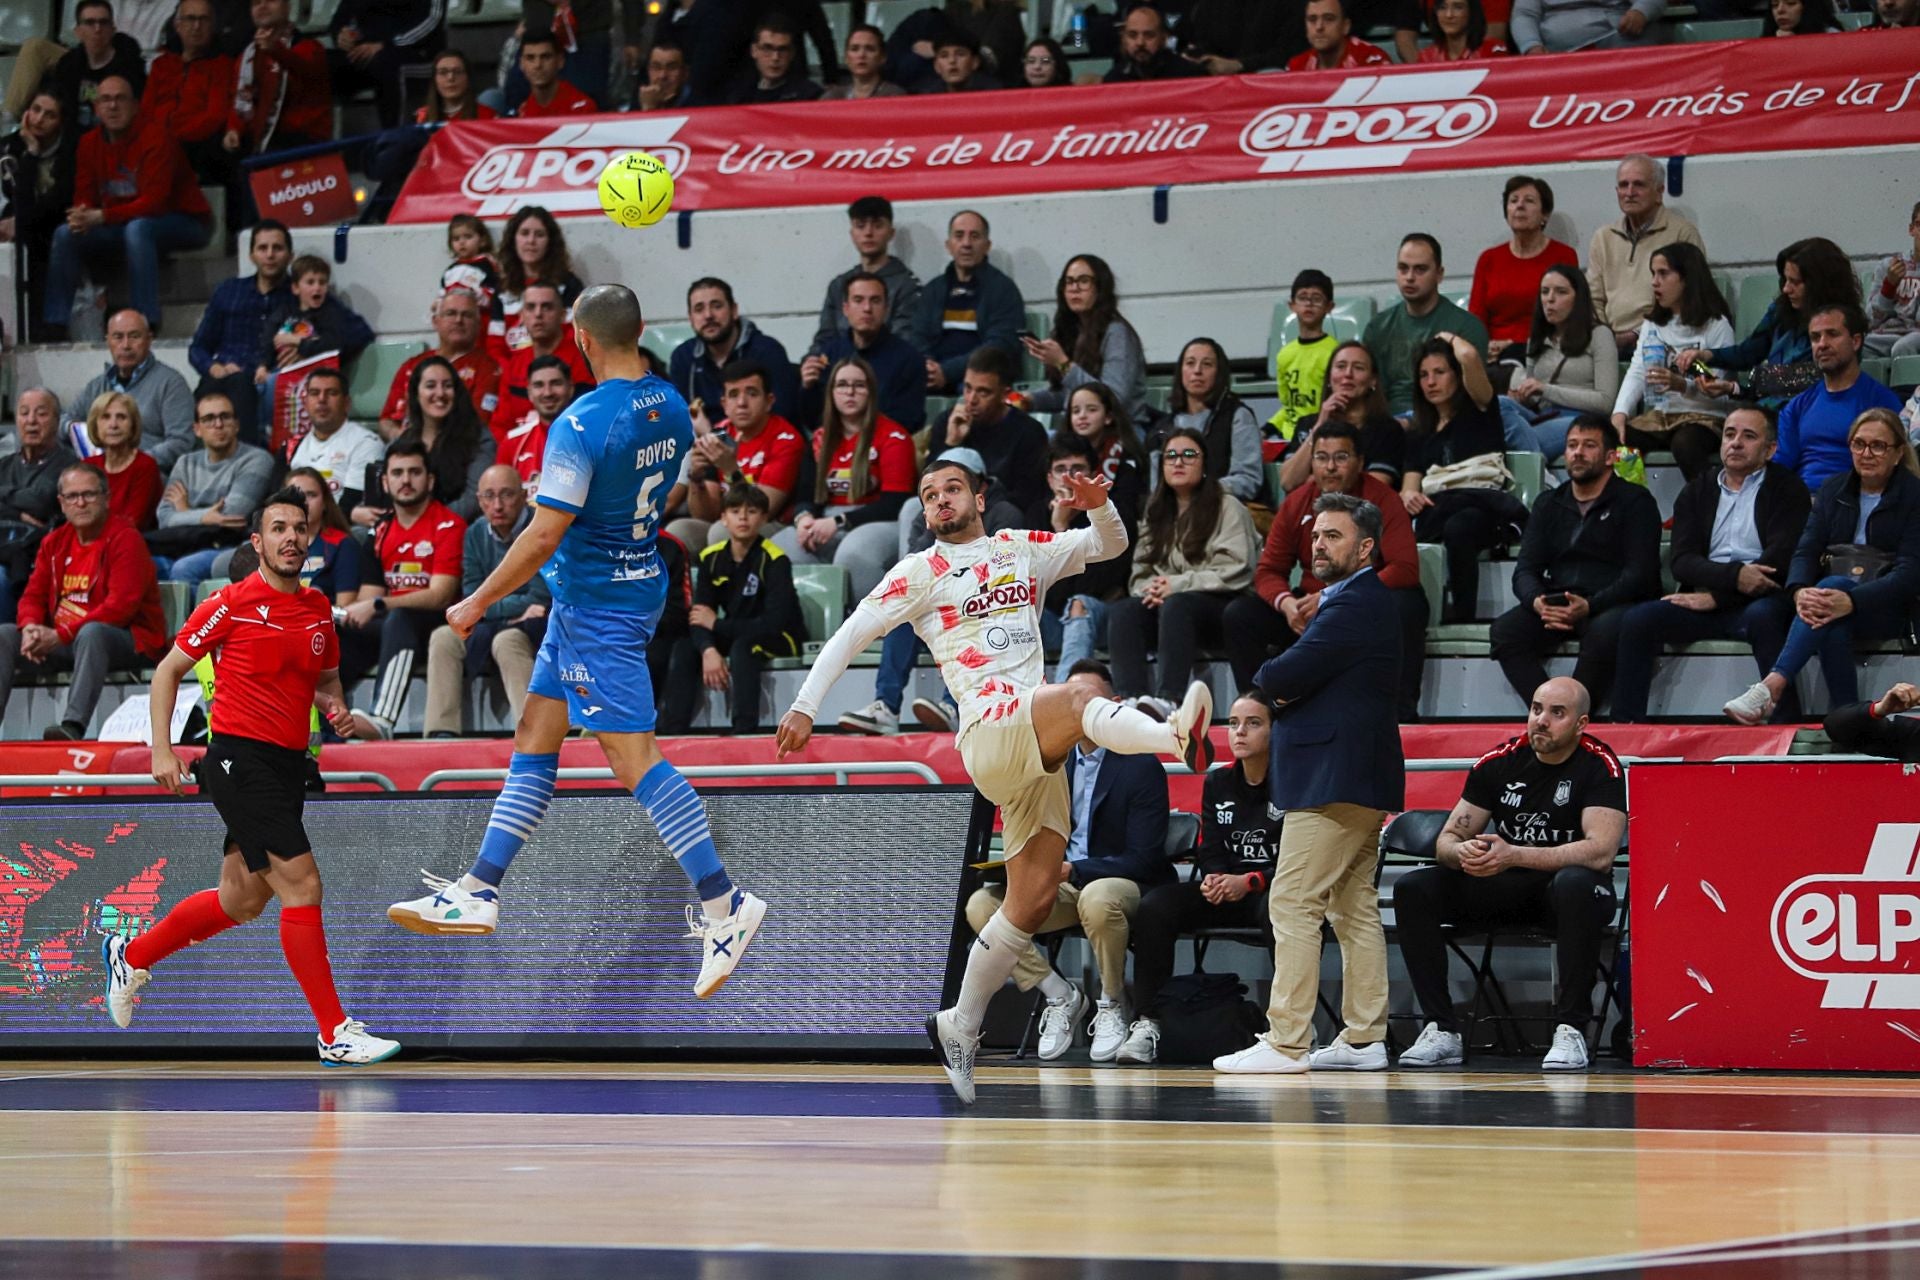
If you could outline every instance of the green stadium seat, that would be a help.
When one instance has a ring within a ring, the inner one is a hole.
[[[1545,458],[1537,452],[1530,451],[1522,453],[1510,452],[1506,454],[1507,467],[1514,477],[1513,493],[1530,511],[1535,501],[1546,488],[1545,475]]]
[[[1445,589],[1444,547],[1438,544],[1419,544],[1417,550],[1421,585],[1427,598],[1429,609],[1429,632],[1441,626]]]
[[[1023,383],[1044,384],[1046,380],[1046,370],[1040,362],[1025,352],[1024,346],[1020,354],[1021,369],[1020,378]],[[1025,314],[1024,329],[1038,337],[1046,337],[1051,331],[1051,316],[1047,312],[1029,309]]]
[[[402,364],[424,348],[419,342],[383,341],[372,344],[359,355],[349,375],[349,395],[353,417],[370,428],[377,420],[386,400],[392,381]]]
[[[159,586],[166,631],[169,636],[176,635],[195,607],[192,588],[186,583],[171,581],[160,581]]]
[[[1674,24],[1676,43],[1692,43],[1760,38],[1763,33],[1763,24],[1761,18],[1723,20],[1691,21]]]
[[[1885,385],[1892,385],[1893,367],[1894,361],[1888,358],[1866,356],[1862,358],[1860,363],[1864,373]]]
[[[1920,385],[1920,355],[1899,356],[1891,361],[1889,385],[1903,387]]]
[[[1326,321],[1326,329],[1339,342],[1357,340],[1374,313],[1375,304],[1371,297],[1362,298],[1338,305],[1331,310]],[[1281,302],[1274,305],[1270,327],[1268,347],[1268,370],[1272,369],[1272,359],[1281,347],[1297,338],[1298,322],[1287,303]]]
[[[1739,339],[1744,339],[1758,327],[1768,308],[1779,295],[1778,278],[1770,271],[1742,276],[1737,282],[1738,298],[1728,300],[1735,304],[1734,328]]]
[[[641,339],[641,345],[658,357],[663,363],[667,361],[676,347],[694,335],[692,325],[684,321],[658,323],[650,322],[644,328]]]
[[[794,580],[809,641],[823,643],[830,637],[847,615],[849,607],[850,579],[846,569],[831,565],[805,565],[795,564]]]

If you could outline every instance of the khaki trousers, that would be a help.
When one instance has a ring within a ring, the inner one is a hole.
[[[1387,955],[1374,878],[1383,811],[1349,804],[1338,804],[1288,811],[1268,903],[1275,941],[1275,970],[1268,1012],[1268,1044],[1288,1056],[1301,1057],[1311,1048],[1312,1026],[1320,981],[1323,920],[1331,926],[1340,946],[1343,978],[1342,1014],[1347,1042],[1360,1047],[1384,1039],[1388,1004]]]
[[[466,643],[448,626],[441,626],[430,635],[427,674],[427,704],[423,728],[427,734],[442,732],[458,735],[465,731],[462,721]],[[509,704],[511,723],[518,724],[524,707],[536,649],[525,630],[503,627],[492,636],[490,651],[499,671]]]
[[[1134,880],[1112,877],[1094,880],[1082,888],[1066,883],[1060,885],[1053,908],[1038,932],[1048,932],[1080,925],[1088,938],[1100,976],[1103,998],[1124,1003],[1126,966],[1131,920],[1141,901],[1141,888]],[[967,902],[967,918],[976,935],[1001,906],[1006,886],[997,884],[978,889]],[[1046,978],[1051,969],[1045,955],[1037,945],[1030,945],[1012,973],[1020,991],[1030,991]]]

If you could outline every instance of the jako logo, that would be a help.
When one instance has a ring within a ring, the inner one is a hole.
[[[676,178],[685,170],[689,157],[688,147],[671,139],[688,117],[633,114],[614,121],[562,124],[537,142],[494,146],[477,159],[462,181],[462,193],[478,203],[477,216],[496,216],[528,203],[539,203],[555,213],[592,211],[600,208],[597,188],[600,174],[614,155],[642,149],[660,158]]]
[[[1295,103],[1270,108],[1255,117],[1241,132],[1241,150],[1262,160],[1261,173],[1390,168],[1402,166],[1416,149],[1456,146],[1489,130],[1498,116],[1492,100],[1474,93],[1488,72],[1484,69],[1402,74],[1349,76],[1329,98],[1318,104]]]
[[[1827,983],[1823,1006],[1833,1008],[1920,1008],[1920,857],[1920,824],[1879,824],[1861,875],[1825,874],[1803,877],[1784,890],[1774,905],[1771,925],[1774,948],[1784,963],[1802,976]]]

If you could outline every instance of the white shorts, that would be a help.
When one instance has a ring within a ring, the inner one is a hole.
[[[1012,712],[994,723],[976,721],[964,729],[955,743],[977,791],[1001,809],[1005,857],[1012,858],[1043,830],[1057,831],[1063,838],[1071,835],[1071,801],[1064,767],[1046,768],[1032,721],[1030,698],[1022,697]]]

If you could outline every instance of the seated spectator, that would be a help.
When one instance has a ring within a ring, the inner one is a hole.
[[[858,256],[857,264],[830,280],[820,311],[819,322],[808,354],[820,353],[833,336],[846,333],[850,324],[842,309],[848,282],[862,272],[878,276],[885,286],[889,327],[895,335],[911,343],[918,343],[917,325],[921,284],[906,264],[890,252],[895,235],[893,205],[884,196],[870,195],[855,200],[848,208],[850,238]]]
[[[1345,0],[1308,0],[1305,9],[1305,32],[1308,48],[1288,61],[1285,69],[1291,72],[1326,71],[1392,64],[1389,56],[1379,47],[1352,35],[1352,23],[1346,12]]]
[[[764,491],[776,521],[787,522],[803,474],[807,448],[804,436],[790,421],[774,412],[779,404],[771,392],[767,369],[750,360],[736,360],[721,371],[723,420],[710,426],[704,407],[693,414],[695,436],[687,472],[689,517],[674,534],[690,545],[706,545],[713,540],[710,531],[694,527],[699,521],[710,525],[720,517],[727,488],[737,479],[749,480]],[[689,541],[686,533],[702,535]]]
[[[1028,37],[1022,11],[1026,6],[1022,0],[947,0],[941,14],[946,24],[967,33],[984,56],[983,69],[996,79],[996,86],[1015,87],[1019,82],[1019,57]],[[935,54],[937,60],[939,48],[936,40]]]
[[[916,94],[943,94],[1001,88],[1000,83],[985,70],[979,47],[973,36],[958,28],[947,27],[934,42],[936,52],[931,73],[914,84],[909,91]]]
[[[1763,679],[1726,704],[1725,712],[1740,723],[1759,724],[1768,720],[1801,670],[1818,657],[1832,708],[1859,701],[1854,646],[1905,634],[1920,587],[1920,469],[1911,444],[1893,412],[1875,407],[1860,414],[1847,435],[1852,469],[1827,478],[1815,494],[1811,513],[1788,570],[1785,593],[1771,601],[1778,615],[1790,620],[1783,648]]]
[[[1172,427],[1190,432],[1204,441],[1207,453],[1207,472],[1230,494],[1243,503],[1267,503],[1270,499],[1266,489],[1260,426],[1250,409],[1231,390],[1231,371],[1225,352],[1214,339],[1202,337],[1189,341],[1181,351],[1178,379],[1171,396]]]
[[[57,480],[63,470],[82,461],[62,440],[60,401],[47,387],[30,387],[18,393],[15,400],[15,426],[19,448],[0,460],[0,520],[47,527],[59,512]]]
[[[1836,706],[1826,717],[1824,726],[1836,752],[1877,755],[1909,763],[1920,762],[1920,722],[1904,714],[1920,707],[1920,688],[1910,683],[1895,683],[1878,701]]]
[[[310,428],[298,442],[288,460],[291,468],[311,467],[326,479],[332,496],[344,511],[352,511],[362,503],[366,466],[382,462],[383,447],[378,434],[348,420],[348,395],[345,377],[336,369],[322,366],[309,372],[303,384],[301,406]]]
[[[323,257],[307,254],[294,259],[289,269],[291,294],[273,302],[267,313],[256,355],[255,383],[262,384],[279,369],[330,351],[338,351],[343,368],[348,366],[376,337],[365,320],[331,291],[331,267]]]
[[[149,454],[163,471],[179,457],[196,447],[193,435],[193,398],[184,378],[174,369],[160,363],[152,353],[152,332],[141,312],[127,308],[108,317],[107,340],[110,359],[104,370],[81,389],[78,404],[91,406],[99,396],[114,391],[127,393],[138,405],[141,435],[137,446]]]
[[[1065,50],[1057,41],[1047,37],[1039,37],[1027,42],[1021,65],[1021,83],[1009,87],[1045,88],[1073,84],[1073,78],[1070,63]]]
[[[154,567],[139,534],[130,524],[109,514],[106,477],[94,468],[74,462],[58,474],[58,499],[65,522],[41,540],[16,613],[17,623],[0,626],[0,715],[21,672],[35,679],[63,671],[73,672],[61,721],[44,732],[48,740],[83,740],[107,674],[117,670],[136,670],[164,654],[168,640]]]
[[[905,427],[887,413],[876,392],[877,372],[866,360],[857,355],[838,358],[824,377],[827,394],[814,449],[814,481],[811,493],[798,506],[793,525],[772,541],[786,557],[799,564],[831,563],[848,570],[852,599],[864,598],[897,560],[898,517],[917,482],[915,447]],[[767,494],[754,485],[755,502],[767,502]],[[856,289],[878,291],[877,286],[857,282]],[[766,513],[754,525],[755,539]],[[739,495],[729,488],[728,500]]]
[[[1279,408],[1268,422],[1284,442],[1292,443],[1303,420],[1309,425],[1317,418],[1329,364],[1338,342],[1324,326],[1335,297],[1332,279],[1321,271],[1309,268],[1297,274],[1290,289],[1289,308],[1296,321],[1296,334],[1273,355]]]
[[[1350,340],[1337,344],[1329,360],[1317,415],[1301,423],[1309,430],[1298,430],[1281,464],[1281,488],[1289,493],[1306,483],[1311,471],[1312,435],[1320,426],[1333,422],[1347,423],[1356,430],[1366,470],[1378,474],[1383,481],[1398,489],[1406,456],[1406,430],[1389,411],[1376,370],[1375,357],[1361,341]]]
[[[333,133],[332,94],[325,49],[313,38],[303,35],[291,20],[291,0],[250,0],[254,34],[238,58],[233,106],[222,145],[242,157],[295,148],[331,139]]]
[[[458,737],[463,733],[462,714],[466,686],[492,671],[497,672],[508,702],[510,722],[517,724],[524,708],[535,655],[544,639],[552,596],[543,576],[536,573],[517,591],[494,603],[464,641],[449,625],[434,628],[428,644],[427,706],[423,728],[427,737]],[[506,465],[494,465],[481,472],[476,495],[482,517],[465,530],[461,560],[461,597],[471,596],[502,561],[514,540],[531,523],[532,513],[519,477]]]
[[[334,499],[326,477],[312,467],[296,467],[287,474],[287,486],[299,489],[305,498],[311,536],[307,557],[300,571],[302,583],[322,592],[337,607],[344,607],[359,598],[362,590],[362,547],[351,534],[350,524]]]
[[[1548,266],[1541,278],[1523,362],[1509,385],[1509,395],[1528,415],[1540,450],[1551,463],[1561,456],[1567,429],[1579,414],[1610,415],[1618,396],[1621,372],[1609,331],[1596,321],[1587,276],[1574,265]]]
[[[397,370],[379,418],[379,431],[384,439],[391,440],[401,432],[414,371],[427,359],[438,358],[451,364],[482,421],[490,421],[498,406],[501,368],[481,343],[481,313],[477,297],[463,288],[444,293],[433,305],[431,321],[439,342],[410,358]]]
[[[1508,242],[1486,249],[1477,260],[1467,309],[1483,323],[1488,335],[1487,358],[1516,360],[1528,339],[1530,322],[1538,301],[1540,281],[1546,268],[1553,266],[1579,267],[1575,248],[1548,236],[1547,227],[1554,208],[1553,190],[1543,179],[1518,174],[1506,182],[1502,199],[1510,235]]]
[[[1865,318],[1857,307],[1845,304],[1820,310],[1809,317],[1814,359],[1821,380],[1788,402],[1779,415],[1779,463],[1796,471],[1811,490],[1817,491],[1830,477],[1846,474],[1858,461],[1847,450],[1861,414],[1874,409],[1899,411],[1899,397],[1860,369],[1860,353],[1864,340]]]
[[[480,309],[488,353],[500,364],[506,349],[506,329],[502,282],[492,234],[483,221],[472,214],[456,214],[447,221],[447,244],[451,261],[441,274],[440,291],[442,296],[457,289],[472,293]]]
[[[1077,661],[1091,658],[1096,648],[1106,646],[1106,615],[1109,604],[1125,596],[1131,571],[1130,557],[1116,556],[1108,560],[1090,563],[1079,573],[1054,582],[1043,602],[1041,625],[1044,648],[1059,654],[1056,679],[1062,682]],[[1048,479],[1052,496],[1045,528],[1057,534],[1089,524],[1087,513],[1071,505],[1073,476],[1101,474],[1104,451],[1094,437],[1076,430],[1057,432],[1050,443]],[[1135,544],[1144,488],[1141,468],[1124,457],[1109,475],[1112,488],[1109,495],[1127,533],[1129,546]],[[1076,405],[1112,395],[1104,386],[1082,388],[1074,394]]]
[[[832,100],[853,100],[904,95],[908,91],[900,85],[884,78],[886,57],[884,33],[876,26],[862,21],[851,27],[846,38],[843,54],[848,80],[827,86],[822,93],[822,98]]]
[[[1601,703],[1612,684],[1621,628],[1632,605],[1658,595],[1661,520],[1656,502],[1646,488],[1617,478],[1610,461],[1619,441],[1606,421],[1583,415],[1571,427],[1564,447],[1568,481],[1541,494],[1528,520],[1512,582],[1519,604],[1495,620],[1490,629],[1491,650],[1512,688],[1524,700],[1547,679],[1543,658],[1570,637],[1582,642],[1573,677]]]
[[[446,37],[446,9],[441,0],[338,0],[328,27],[335,47],[328,54],[329,75],[336,95],[344,100],[366,88],[374,90],[381,128],[391,129],[401,125],[405,93],[403,78],[404,69],[431,63]]]
[[[1096,472],[1105,476],[1116,489],[1110,496],[1125,521],[1136,519],[1146,495],[1147,454],[1132,421],[1110,386],[1096,382],[1075,389],[1069,399],[1064,427],[1056,429],[1055,438],[1073,437],[1084,442]],[[1054,500],[1048,509],[1057,508],[1060,492],[1057,484],[1050,484]]]
[[[0,141],[0,244],[17,244],[26,261],[26,311],[19,317],[28,340],[40,341],[40,328],[45,311],[45,275],[54,236],[73,204],[74,169],[79,131],[67,124],[58,93],[48,86],[32,92],[17,130]]]
[[[1503,56],[1513,52],[1503,39],[1489,38],[1487,13],[1480,0],[1434,0],[1426,9],[1426,23],[1433,43],[1420,50],[1417,61],[1421,63],[1443,63],[1478,60]]]
[[[1168,47],[1168,33],[1165,19],[1158,8],[1146,3],[1135,3],[1125,14],[1119,28],[1120,48],[1112,67],[1104,76],[1104,83],[1138,82],[1202,76],[1208,74],[1204,68],[1181,57]]]
[[[192,168],[205,180],[230,177],[235,165],[223,143],[235,91],[235,59],[217,49],[214,10],[211,0],[181,0],[171,22],[180,44],[179,52],[163,51],[153,61],[141,99],[141,114],[167,122],[168,131],[179,142]],[[237,206],[230,221],[237,221]]]
[[[988,504],[1007,503],[1023,517],[1036,516],[1049,504],[1046,432],[1034,418],[1006,402],[1015,377],[1013,359],[997,347],[983,346],[966,361],[960,394],[948,416],[943,435],[936,431],[929,447],[928,461],[960,446],[975,450],[984,462]],[[917,497],[903,507],[903,518],[913,521],[920,516]]]
[[[524,30],[552,32],[562,52],[562,63],[567,79],[598,106],[594,109],[613,111],[620,107],[610,89],[614,49],[613,30],[617,6],[605,0],[589,0],[583,3],[563,3],[558,0],[521,0],[521,24]],[[525,100],[530,86],[517,65],[509,69],[503,87],[503,103],[517,107]],[[646,21],[641,11],[628,11],[625,21],[629,49],[641,42],[641,24]],[[624,58],[624,69],[635,69],[638,59],[636,49]],[[668,27],[664,19],[657,27],[663,35]]]
[[[574,270],[564,235],[556,218],[543,206],[531,205],[518,208],[503,227],[500,269],[499,328],[489,325],[489,352],[505,367],[511,354],[533,343],[533,338],[524,330],[523,299],[528,287],[538,283],[551,284],[560,296],[563,320],[585,286]]]
[[[1772,0],[1762,14],[1762,37],[1835,32],[1843,30],[1834,11],[1832,0]]]
[[[403,437],[386,447],[383,477],[393,513],[376,528],[373,541],[378,577],[371,591],[346,607],[337,620],[343,640],[342,676],[348,676],[346,634],[357,632],[359,657],[370,644],[377,644],[377,682],[370,710],[353,709],[357,737],[365,739],[390,739],[403,712],[414,666],[448,607],[456,601],[461,582],[466,523],[431,496],[432,480],[427,448],[416,438]],[[364,674],[365,667],[356,663],[352,675]]]
[[[527,84],[527,95],[505,114],[513,118],[538,119],[570,116],[597,112],[599,108],[593,97],[561,75],[567,61],[559,41],[551,31],[529,29],[521,40],[517,65]]]
[[[1877,0],[1875,7],[1875,19],[1867,29],[1880,30],[1920,27],[1920,0]]]
[[[415,110],[414,123],[434,124],[468,120],[487,120],[497,118],[498,113],[493,107],[479,101],[471,65],[465,54],[456,49],[444,49],[433,57],[432,77],[426,103]]]
[[[1363,342],[1373,356],[1390,413],[1405,418],[1416,402],[1414,379],[1419,354],[1442,330],[1464,336],[1483,357],[1489,340],[1484,326],[1479,319],[1439,293],[1445,274],[1440,243],[1427,233],[1413,233],[1401,241],[1396,262],[1396,279],[1402,302],[1378,312],[1363,333]]]
[[[1865,342],[1866,352],[1877,357],[1896,357],[1920,354],[1920,203],[1916,203],[1910,217],[1911,252],[1892,255],[1880,268],[1878,282],[1871,292],[1868,305],[1872,328]]]
[[[673,686],[703,688],[731,694],[731,730],[737,734],[753,734],[761,729],[761,675],[768,660],[798,657],[806,635],[793,578],[793,561],[777,543],[760,536],[770,510],[766,494],[756,485],[741,482],[727,489],[721,522],[726,536],[700,552],[690,619],[690,641],[676,649],[669,681]]]
[[[520,316],[527,342],[510,353],[502,368],[497,401],[489,422],[497,447],[502,447],[516,425],[524,423],[533,408],[529,394],[529,381],[534,364],[546,357],[557,357],[566,364],[574,392],[583,393],[596,385],[590,368],[580,352],[571,326],[565,320],[566,310],[557,287],[541,281],[527,286],[520,302]]]
[[[1434,865],[1408,871],[1395,882],[1393,894],[1399,946],[1425,1024],[1417,1041],[1398,1058],[1401,1068],[1458,1066],[1464,1057],[1448,976],[1448,929],[1534,928],[1555,937],[1555,1033],[1542,1065],[1545,1070],[1578,1071],[1588,1067],[1587,1026],[1594,1019],[1592,998],[1605,932],[1617,915],[1613,863],[1628,826],[1624,768],[1610,747],[1585,733],[1592,703],[1578,679],[1557,678],[1531,691],[1527,731],[1482,758],[1470,771],[1460,799],[1437,839]]]
[[[1401,500],[1420,541],[1445,545],[1448,589],[1442,617],[1449,623],[1466,623],[1476,617],[1479,579],[1478,560],[1482,552],[1505,545],[1526,515],[1506,488],[1504,435],[1491,384],[1473,344],[1455,334],[1438,334],[1418,358],[1418,381],[1421,394],[1407,438],[1406,468],[1401,480]]]
[[[76,45],[58,59],[46,80],[58,93],[63,109],[63,117],[81,134],[99,124],[96,103],[100,87],[108,78],[117,77],[128,82],[131,98],[137,101],[146,81],[146,62],[139,41],[117,30],[112,5],[106,0],[80,0],[74,7]]]
[[[1119,311],[1115,279],[1106,261],[1093,255],[1078,255],[1067,263],[1056,285],[1056,310],[1049,338],[1022,337],[1025,352],[1044,367],[1047,385],[1030,393],[1030,409],[1050,413],[1065,408],[1069,394],[1076,388],[1098,380],[1113,389],[1132,417],[1143,419],[1148,412],[1144,350],[1138,333]]]
[[[1621,160],[1616,171],[1616,201],[1623,215],[1620,221],[1595,228],[1587,253],[1587,274],[1597,316],[1614,333],[1618,352],[1624,357],[1634,349],[1643,321],[1656,303],[1643,249],[1654,250],[1681,242],[1705,252],[1702,236],[1692,223],[1665,206],[1665,170],[1652,157],[1636,153]],[[1519,37],[1519,23],[1516,15],[1515,35]]]
[[[249,519],[268,494],[274,471],[273,458],[264,449],[240,443],[237,417],[228,398],[216,393],[201,397],[195,404],[194,430],[202,447],[181,456],[172,467],[157,506],[158,531],[148,540],[159,552],[157,567],[161,577],[195,586],[216,575],[223,550],[247,541]]]
[[[1522,54],[1555,53],[1591,49],[1639,47],[1657,38],[1648,34],[1648,28],[1659,22],[1666,12],[1666,0],[1636,0],[1630,5],[1624,0],[1513,0],[1510,43]]]
[[[1156,693],[1170,716],[1191,680],[1198,650],[1224,644],[1223,616],[1237,593],[1252,585],[1259,542],[1247,508],[1208,473],[1207,440],[1196,430],[1176,427],[1165,439],[1160,457],[1160,480],[1145,508],[1129,581],[1129,595],[1110,607],[1108,635],[1116,685],[1124,697]],[[1146,660],[1150,651],[1159,654],[1157,678],[1150,690]]]
[[[688,317],[695,334],[674,348],[669,361],[670,380],[688,401],[690,411],[701,408],[710,413],[722,404],[722,372],[728,365],[745,360],[763,368],[774,403],[797,413],[802,402],[798,377],[783,345],[741,315],[730,284],[715,277],[703,277],[690,284],[687,295]],[[704,537],[689,545],[706,546]]]
[[[478,414],[452,362],[432,354],[415,365],[408,387],[402,438],[411,438],[426,446],[432,482],[432,497],[464,520],[480,518],[479,495],[483,473],[494,464],[498,446]],[[374,523],[362,518],[362,511],[353,512],[355,523]]]
[[[727,101],[736,105],[760,104],[815,100],[823,96],[821,86],[808,78],[795,66],[800,40],[794,26],[781,15],[769,13],[761,18],[755,29],[750,50],[753,66],[734,82]]]
[[[1315,502],[1326,493],[1346,493],[1373,503],[1381,510],[1381,532],[1375,563],[1380,582],[1392,592],[1402,619],[1400,690],[1396,706],[1403,724],[1417,720],[1429,607],[1422,585],[1412,520],[1390,484],[1369,470],[1360,431],[1348,422],[1331,418],[1316,428],[1307,444],[1312,463],[1311,481],[1292,489],[1270,525],[1253,577],[1254,593],[1233,599],[1224,613],[1225,646],[1238,686],[1250,687],[1253,674],[1272,656],[1290,647],[1315,617],[1325,585],[1315,574],[1312,547]],[[1290,585],[1296,567],[1301,574],[1298,589]]]
[[[290,233],[284,223],[265,218],[254,224],[249,234],[249,256],[256,269],[254,275],[229,278],[216,287],[188,345],[188,362],[202,376],[195,394],[215,392],[226,395],[241,417],[241,438],[248,443],[262,443],[260,404],[254,373],[269,313],[291,296],[288,274],[292,256]]]
[[[1774,411],[1820,379],[1812,357],[1808,321],[1814,312],[1830,307],[1862,305],[1858,280],[1845,253],[1831,241],[1814,236],[1782,249],[1776,261],[1781,291],[1747,339],[1717,349],[1681,351],[1678,356],[1678,368],[1689,369],[1699,360],[1730,371],[1747,373],[1743,388],[1720,388],[1727,395],[1742,393]]]
[[[537,483],[543,464],[547,437],[553,423],[574,397],[572,376],[566,362],[557,355],[540,356],[529,364],[526,382],[527,413],[507,428],[505,437],[497,442],[496,462],[511,466],[526,489],[529,500],[537,494]]]
[[[1732,388],[1720,370],[1674,369],[1675,358],[1693,348],[1720,348],[1733,342],[1730,310],[1712,276],[1703,253],[1694,246],[1680,241],[1655,250],[1649,257],[1655,302],[1642,327],[1615,401],[1611,422],[1626,444],[1645,450],[1669,449],[1689,481],[1710,468],[1717,448],[1719,423],[1733,406],[1726,393]]]
[[[1095,1063],[1113,1062],[1128,1033],[1125,1005],[1126,962],[1131,923],[1145,892],[1172,881],[1174,873],[1165,856],[1169,807],[1166,770],[1157,757],[1113,753],[1082,737],[1065,764],[1070,800],[1071,826],[1063,875],[1052,910],[1035,933],[1079,926],[1085,932],[1101,980],[1100,994],[1091,1024],[1091,1057]],[[1085,992],[1056,973],[1038,947],[1030,944],[1013,971],[1015,985],[1024,992],[1038,988],[1047,1002],[1040,1015],[1038,1054],[1044,1061],[1058,1058],[1070,1048],[1087,1003]],[[969,924],[977,934],[1002,905],[1006,885],[994,884],[977,889],[965,905]],[[1111,699],[1115,690],[1105,667],[1091,660],[1078,664],[1068,677]]]
[[[1291,7],[1250,0],[1192,0],[1177,27],[1180,55],[1212,75],[1232,75],[1282,70],[1289,59],[1305,48],[1303,26],[1294,16]]]
[[[988,261],[991,249],[990,228],[984,215],[965,209],[951,216],[945,246],[951,261],[941,276],[927,282],[921,291],[916,332],[927,350],[927,386],[932,392],[950,391],[960,385],[972,354],[981,347],[991,347],[1017,357],[1021,350],[1018,333],[1025,323],[1024,301],[1017,285]]]
[[[889,300],[885,281],[879,275],[861,270],[845,286],[842,310],[849,329],[828,339],[820,351],[804,358],[799,369],[803,396],[797,412],[808,425],[822,422],[826,388],[823,379],[829,368],[856,356],[869,367],[869,381],[880,412],[913,433],[925,426],[926,397],[924,359],[918,347],[889,328]]]
[[[201,248],[212,238],[212,214],[195,176],[163,121],[141,119],[130,83],[123,77],[113,75],[100,82],[95,100],[101,123],[81,138],[76,161],[73,207],[53,237],[49,261],[44,318],[49,339],[63,342],[83,266],[96,279],[125,287],[129,304],[157,327],[160,321],[159,260],[162,253]]]
[[[1258,690],[1238,696],[1227,711],[1227,741],[1232,764],[1207,772],[1201,791],[1199,842],[1193,851],[1194,873],[1192,879],[1158,885],[1144,894],[1132,922],[1136,1016],[1118,1053],[1118,1062],[1155,1063],[1161,1030],[1158,994],[1173,975],[1176,947],[1182,936],[1203,928],[1249,928],[1261,930],[1271,946],[1271,926],[1267,909],[1267,891],[1277,863],[1282,816],[1270,802],[1267,774],[1274,705]]]
[[[658,35],[646,55],[644,76],[636,83],[632,108],[639,111],[675,110],[692,105],[692,94],[686,50],[680,39],[668,30]]]
[[[1694,478],[1676,499],[1672,524],[1672,569],[1679,591],[1631,607],[1621,626],[1612,718],[1626,722],[1645,721],[1655,665],[1666,644],[1742,638],[1751,644],[1762,676],[1771,671],[1786,637],[1787,617],[1773,606],[1808,518],[1812,499],[1794,471],[1772,460],[1777,444],[1773,419],[1762,408],[1741,406],[1728,415],[1722,433],[1719,470]]]
[[[115,9],[116,32],[130,36],[140,48],[145,58],[150,60],[162,51],[171,38],[177,39],[177,33],[172,30],[171,20],[175,15],[177,0],[120,0]]]
[[[102,471],[109,489],[108,514],[123,519],[142,533],[154,527],[156,506],[160,500],[162,485],[160,469],[152,456],[140,450],[141,414],[137,402],[127,393],[107,390],[91,400],[86,419],[86,437],[99,452],[84,460]]]

